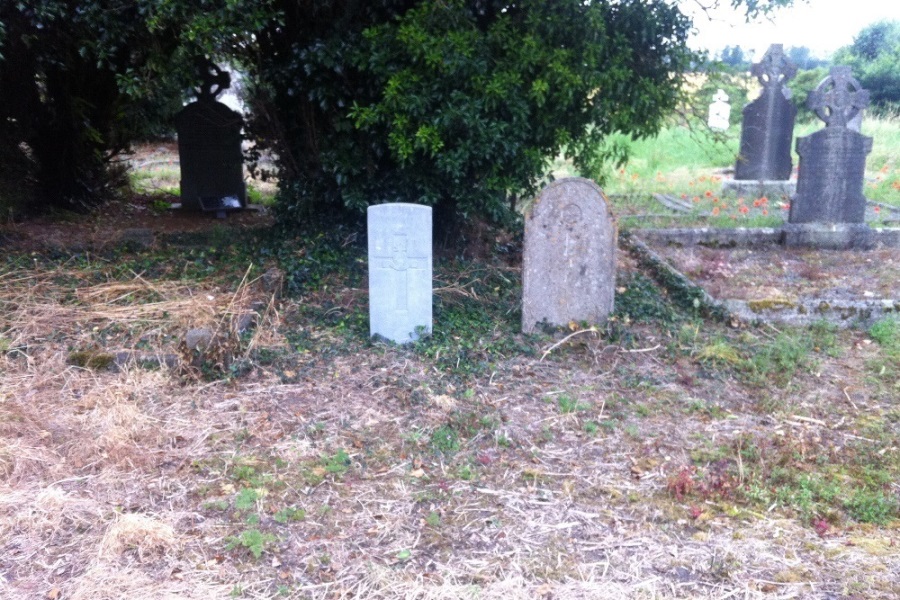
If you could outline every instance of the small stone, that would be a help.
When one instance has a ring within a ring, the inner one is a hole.
[[[187,331],[185,335],[184,341],[188,350],[204,350],[211,344],[213,337],[213,332],[208,328],[195,328]]]
[[[233,319],[233,329],[237,334],[241,334],[256,327],[258,314],[254,312],[248,311],[234,316]]]

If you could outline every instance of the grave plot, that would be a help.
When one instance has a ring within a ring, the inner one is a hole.
[[[796,193],[773,203],[763,196],[750,203],[725,195],[744,192],[726,181],[720,198],[707,189],[703,198],[655,194],[658,204],[675,213],[704,214],[709,217],[722,217],[728,210],[742,214],[777,215],[780,226],[747,228],[692,228],[639,230],[628,246],[668,284],[690,290],[693,298],[702,299],[710,308],[744,321],[809,324],[823,319],[842,326],[871,323],[887,315],[900,312],[900,229],[878,227],[896,223],[897,208],[868,201],[865,196],[865,163],[873,141],[849,126],[868,103],[868,94],[852,76],[848,67],[835,67],[810,96],[809,104],[827,127],[796,141],[800,162]],[[740,179],[748,156],[761,165],[780,165],[778,176],[785,180],[790,172],[789,152],[787,163],[775,155],[785,150],[785,143],[761,143],[769,138],[758,133],[770,127],[748,124],[756,114],[750,105],[745,109],[741,151],[735,180]],[[793,72],[775,46],[754,69],[764,87],[764,101],[786,102],[778,87]],[[794,116],[791,112],[782,136],[789,140]],[[742,177],[761,186],[768,174]],[[751,145],[744,144],[758,134],[763,136]],[[772,110],[761,111],[771,117]]]
[[[784,248],[774,244],[748,248],[718,248],[701,245],[677,246],[656,242],[644,247],[659,260],[660,267],[687,285],[703,289],[711,300],[741,320],[797,324],[807,324],[823,319],[839,325],[869,324],[888,314],[900,312],[900,258],[895,247],[866,251],[837,251]]]

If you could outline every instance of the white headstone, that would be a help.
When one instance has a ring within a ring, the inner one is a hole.
[[[718,89],[709,108],[708,126],[711,128],[725,131],[729,128],[729,123],[731,108],[728,95],[722,89]]]
[[[581,178],[565,178],[552,183],[543,190],[526,216],[523,264],[523,303],[522,330],[527,333],[534,331],[537,324],[544,322],[556,326],[566,325],[571,321],[585,321],[596,324],[604,322],[613,308],[615,291],[617,228],[603,192],[593,181]]]
[[[404,203],[390,203],[368,207],[368,234],[370,335],[379,335],[397,343],[411,342],[432,332],[432,209],[426,206]]]

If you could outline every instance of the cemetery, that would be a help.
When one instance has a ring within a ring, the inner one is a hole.
[[[799,71],[782,45],[775,44],[747,69],[752,93],[741,107],[734,92],[712,84],[693,125],[674,120],[601,179],[562,154],[532,193],[512,197],[515,220],[497,225],[469,204],[453,228],[441,203],[389,191],[409,183],[392,171],[373,188],[384,195],[345,215],[322,203],[304,212],[285,202],[289,163],[274,150],[248,143],[246,133],[260,123],[220,102],[232,79],[226,68],[207,60],[198,65],[198,85],[173,117],[174,139],[142,144],[127,159],[132,191],[85,214],[53,211],[0,225],[0,598],[557,598],[897,598],[900,594],[900,142],[877,128],[898,118],[872,112],[870,95],[848,66],[832,65],[799,109],[789,87]],[[678,149],[665,136],[684,136],[698,122],[710,132],[688,142],[718,156],[714,165]],[[461,155],[459,147],[441,147],[421,128],[414,137],[434,162]],[[376,166],[335,162],[334,180]],[[379,118],[378,109],[356,107],[359,132]],[[426,173],[429,186],[460,185]]]

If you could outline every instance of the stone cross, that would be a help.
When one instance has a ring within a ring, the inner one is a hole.
[[[370,335],[379,335],[398,344],[417,340],[420,333],[429,334],[432,328],[432,208],[425,206],[402,203],[391,203],[368,207]]]
[[[197,92],[197,99],[203,101],[213,101],[222,92],[230,87],[231,83],[230,73],[221,69],[218,65],[207,60],[203,60],[199,65],[202,82]]]
[[[784,54],[782,44],[773,44],[768,50],[760,62],[753,65],[752,72],[763,86],[761,96],[744,107],[739,155],[735,169],[735,180],[766,181],[784,181],[789,179],[792,170],[791,147],[796,109],[789,99],[790,92],[784,85],[796,74],[797,68]]]
[[[836,66],[831,69],[830,73],[809,96],[808,105],[828,127],[846,127],[869,104],[869,92],[862,89],[859,83],[852,75],[850,67],[846,66]]]
[[[751,74],[765,87],[775,86],[779,88],[796,75],[797,71],[797,67],[784,53],[782,44],[771,44],[767,51],[760,62],[752,65],[751,70]]]
[[[567,325],[571,321],[584,321],[595,324],[604,322],[613,308],[615,288],[615,260],[617,229],[607,201],[600,188],[592,181],[580,178],[567,178],[552,183],[543,190],[526,216],[523,264],[523,303],[522,328],[525,333],[532,332],[543,322],[553,326]]]

